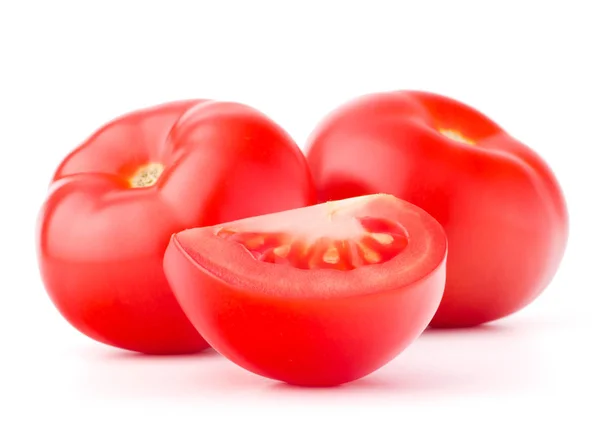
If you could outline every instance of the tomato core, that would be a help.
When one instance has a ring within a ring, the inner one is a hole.
[[[444,136],[451,139],[461,143],[472,145],[473,145],[477,144],[473,140],[464,136],[460,131],[452,129],[439,129],[438,131]]]
[[[129,180],[131,188],[136,188],[149,187],[154,185],[157,181],[162,173],[164,169],[163,165],[159,163],[150,163],[143,166],[138,169],[133,176]]]
[[[316,226],[315,222],[306,221],[299,225],[296,232],[260,232],[221,227],[216,231],[216,235],[224,239],[241,244],[256,260],[276,264],[284,264],[301,269],[324,269],[351,270],[364,266],[383,263],[390,260],[404,250],[408,243],[408,237],[405,229],[398,223],[383,218],[363,217],[355,217],[349,214],[334,217],[330,210],[325,215],[323,221],[318,223],[319,229],[335,228],[335,237],[320,235],[312,237],[308,230]]]

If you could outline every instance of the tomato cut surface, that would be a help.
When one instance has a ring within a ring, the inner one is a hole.
[[[215,349],[241,366],[260,375],[299,385],[335,385],[363,377],[390,361],[421,333],[433,316],[442,296],[445,279],[446,240],[442,227],[423,210],[390,195],[369,195],[256,217],[213,226],[183,231],[173,236],[165,254],[164,267],[167,278],[185,313],[200,333]]]
[[[315,212],[311,209],[295,212],[293,218],[294,227],[286,231],[265,233],[249,230],[243,226],[237,229],[229,228],[219,228],[215,234],[222,238],[240,243],[258,260],[270,263],[285,264],[301,269],[327,269],[350,270],[369,264],[378,264],[390,260],[407,246],[407,231],[398,223],[384,219],[368,217],[358,218],[347,212],[336,217],[335,222],[332,216],[338,211],[327,210],[324,215],[330,217],[319,226],[311,225],[310,220],[300,220]]]

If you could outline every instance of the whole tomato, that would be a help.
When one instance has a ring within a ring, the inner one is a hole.
[[[565,250],[568,230],[567,209],[558,182],[547,164],[533,151],[502,130],[498,125],[476,110],[450,98],[425,92],[403,91],[363,96],[339,108],[320,124],[309,140],[308,160],[322,201],[380,192],[392,194],[424,209],[436,218],[446,230],[449,245],[446,286],[442,302],[430,325],[441,327],[472,326],[500,318],[519,310],[538,296],[554,276]]]
[[[75,327],[95,340],[124,349],[155,354],[197,352],[208,346],[183,313],[169,287],[162,269],[163,255],[172,234],[187,228],[208,225],[312,204],[315,198],[314,189],[305,159],[292,139],[278,126],[258,111],[237,103],[194,100],[166,104],[128,114],[105,125],[68,156],[57,170],[39,217],[37,233],[38,258],[42,277],[51,299],[65,318]]]

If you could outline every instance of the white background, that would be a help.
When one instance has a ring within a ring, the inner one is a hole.
[[[233,433],[383,433],[538,433],[551,428],[574,434],[600,433],[597,416],[600,279],[599,144],[600,114],[600,18],[595,1],[531,2],[326,1],[229,1],[163,2],[82,2],[9,0],[0,2],[0,337],[0,434],[29,433]],[[564,187],[571,216],[571,238],[561,269],[542,297],[520,313],[485,327],[457,332],[427,332],[390,365],[360,381],[335,389],[300,389],[265,380],[243,371],[214,353],[182,358],[145,357],[111,349],[81,336],[60,317],[43,290],[34,256],[34,222],[52,173],[65,154],[107,120],[134,109],[175,99],[197,97],[236,100],[258,107],[287,129],[301,146],[319,119],[335,106],[361,93],[405,88],[427,90],[448,95],[479,108],[547,159]]]

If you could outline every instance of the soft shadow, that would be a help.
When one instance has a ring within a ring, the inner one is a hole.
[[[293,393],[299,395],[313,395],[332,394],[336,395],[340,393],[346,394],[350,392],[356,392],[360,393],[374,391],[396,391],[400,388],[411,388],[413,387],[420,388],[420,385],[414,385],[404,384],[397,380],[393,381],[390,379],[386,380],[373,374],[364,378],[351,382],[335,386],[319,387],[293,385],[281,382],[274,382],[268,386],[268,389],[277,392]]]
[[[295,386],[266,379],[241,369],[211,349],[194,354],[170,356],[146,355],[100,347],[85,349],[83,356],[83,369],[77,381],[81,394],[110,397],[132,396],[137,397],[189,397],[226,396],[257,394],[280,399],[278,395],[308,397],[375,397],[404,396],[412,398],[421,396],[499,394],[505,392],[520,392],[548,384],[550,375],[546,356],[554,331],[563,327],[551,322],[511,319],[510,323],[502,321],[471,328],[449,329],[429,329],[400,355],[384,367],[362,379],[335,387],[320,388]]]
[[[555,325],[536,322],[499,322],[468,328],[430,328],[404,352],[383,368],[362,379],[332,388],[308,388],[279,383],[272,384],[267,389],[272,393],[291,393],[295,395],[312,395],[316,393],[328,395],[349,394],[366,395],[370,393],[415,396],[423,395],[464,394],[478,395],[527,390],[547,381],[544,377],[544,353],[538,339],[540,330],[552,329]]]
[[[335,386],[327,387],[307,387],[289,384],[281,382],[275,382],[268,386],[268,390],[274,392],[291,393],[295,395],[338,395],[342,394],[346,396],[355,394],[361,396],[367,393],[377,392],[378,393],[402,393],[413,394],[416,392],[425,392],[433,390],[445,390],[458,387],[463,382],[459,379],[455,378],[438,373],[429,372],[413,373],[404,373],[400,376],[382,376],[378,371],[364,378],[351,382]]]
[[[494,335],[511,333],[519,329],[514,325],[503,322],[495,322],[493,323],[488,323],[480,325],[467,327],[453,327],[435,328],[429,327],[422,333],[425,335],[480,335],[484,334],[489,335]]]
[[[422,337],[435,336],[483,336],[487,335],[491,336],[528,335],[535,334],[541,331],[547,331],[565,328],[557,319],[539,318],[531,319],[533,318],[515,317],[511,317],[500,319],[493,322],[475,326],[463,327],[451,327],[437,328],[428,327],[423,333]]]
[[[165,361],[176,360],[199,359],[221,357],[213,348],[208,348],[199,352],[182,354],[146,354],[116,349],[108,349],[96,357],[108,360],[129,361],[129,360],[138,361]]]
[[[86,349],[83,358],[82,370],[76,380],[80,395],[106,398],[119,397],[146,398],[178,398],[203,397],[207,395],[239,393],[252,389],[258,389],[268,381],[244,371],[227,360],[212,349],[193,354],[177,355],[148,355],[131,352],[108,349]]]

